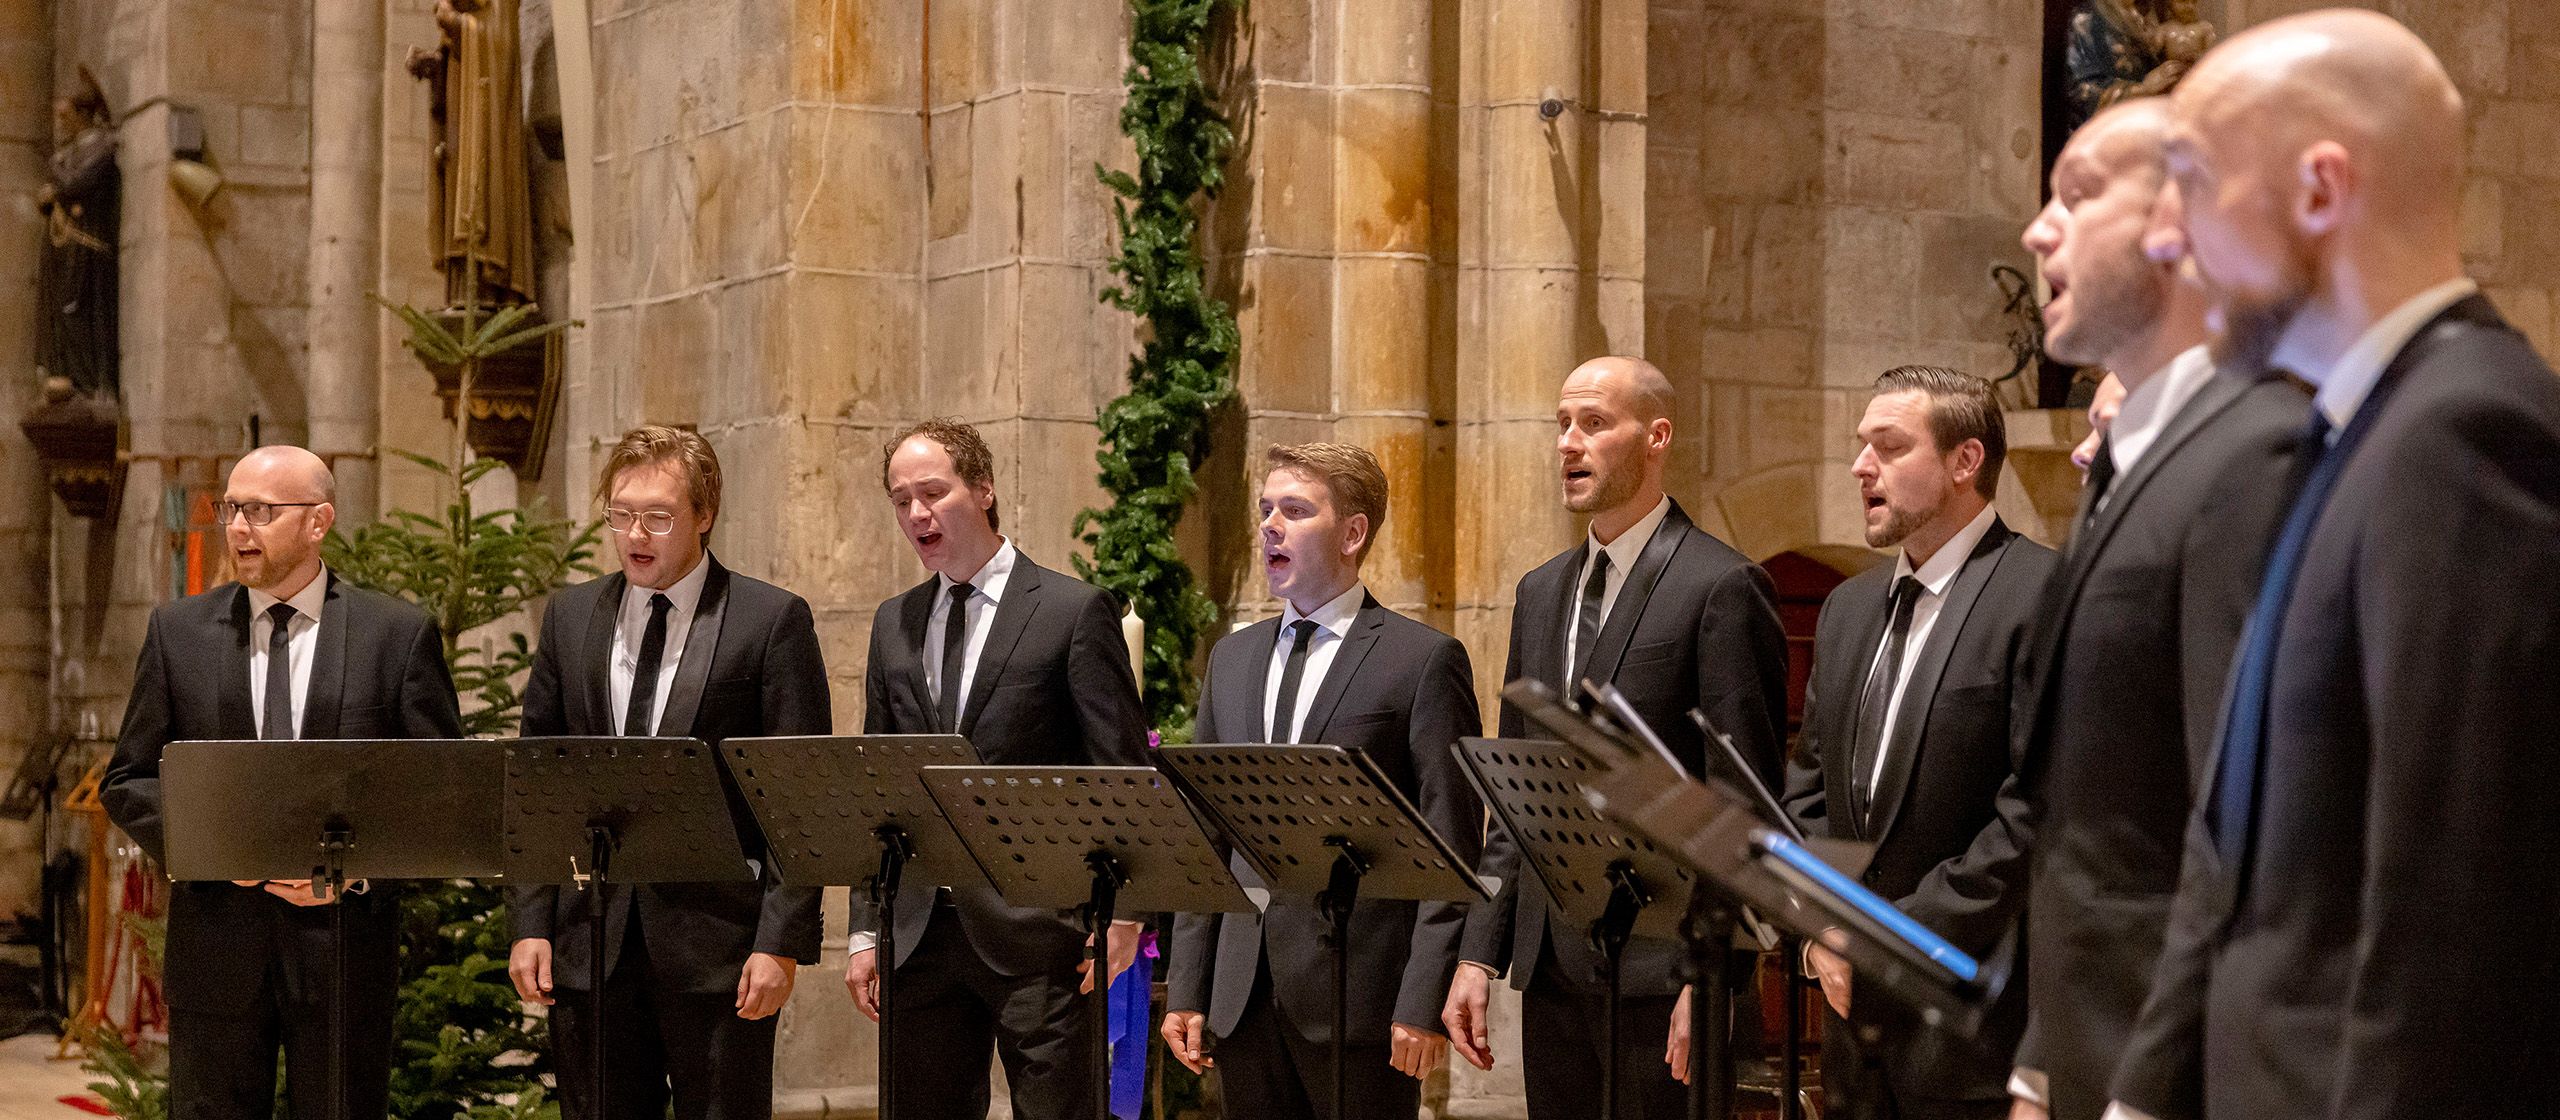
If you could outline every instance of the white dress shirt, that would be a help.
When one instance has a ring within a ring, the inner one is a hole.
[[[299,591],[286,601],[254,588],[248,589],[250,607],[249,684],[254,728],[262,732],[265,727],[265,691],[269,667],[268,649],[273,623],[267,612],[279,601],[287,602],[296,612],[287,625],[287,655],[292,707],[291,724],[298,739],[303,727],[321,612],[330,575],[325,566]]]
[[[1262,707],[1265,733],[1274,726],[1277,700],[1290,649],[1294,643],[1293,624],[1304,619],[1315,622],[1317,629],[1311,639],[1291,717],[1291,733],[1283,742],[1298,743],[1306,732],[1306,719],[1334,658],[1367,596],[1364,584],[1356,580],[1347,590],[1309,614],[1301,615],[1293,604],[1286,607],[1281,618],[1274,653],[1266,678]]]
[[[954,707],[955,723],[963,716],[992,621],[1006,591],[1019,552],[1008,539],[1000,538],[1000,546],[990,559],[967,581],[973,589],[964,602],[966,633],[958,703]],[[940,678],[946,637],[949,594],[954,584],[947,576],[936,576],[936,596],[924,638],[924,668],[930,694],[939,705],[945,684]]]
[[[667,704],[710,568],[710,559],[706,552],[686,575],[664,591],[626,583],[611,649],[610,678],[610,714],[616,735],[628,733],[624,726],[641,648],[651,612],[650,599],[663,593],[671,603],[666,618],[666,632],[657,674],[655,698],[648,717],[653,732],[680,735],[688,730],[657,727]]]
[[[2111,426],[2107,444],[2119,479],[2133,468],[2215,373],[2207,347],[2200,345],[2179,353],[2169,364],[2129,392]]]
[[[2313,402],[2332,426],[2328,438],[2332,446],[2358,413],[2387,368],[2421,329],[2452,305],[2479,291],[2476,282],[2467,277],[2456,277],[2416,294],[2370,325],[2325,373],[2288,366],[2280,352],[2275,363],[2318,383]],[[2154,1120],[2149,1115],[2118,1102],[2111,1102],[2102,1120]]]
[[[1670,499],[1665,495],[1651,511],[1613,541],[1603,546],[1595,536],[1587,536],[1584,562],[1578,569],[1573,585],[1568,590],[1565,643],[1567,666],[1577,666],[1579,605],[1583,588],[1589,579],[1592,564],[1601,553],[1608,555],[1610,566],[1604,584],[1599,629],[1605,630],[1608,618],[1632,568],[1662,524],[1670,508]]]
[[[1894,581],[1888,586],[1898,586],[1904,576],[1916,577],[1921,585],[1906,635],[1901,661],[1879,740],[1888,749],[1878,749],[1873,771],[1865,778],[1871,798],[1884,771],[1907,684],[1923,650],[1948,591],[1969,556],[1987,532],[1997,513],[1988,505],[1915,570],[1906,551],[1896,558]],[[1880,639],[1875,653],[1871,656],[1868,676],[1882,656],[1887,639]]]

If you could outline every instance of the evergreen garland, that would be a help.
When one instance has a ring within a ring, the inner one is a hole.
[[[1212,15],[1229,0],[1130,0],[1133,22],[1121,130],[1135,142],[1139,165],[1136,176],[1097,165],[1099,179],[1112,190],[1121,250],[1108,267],[1120,280],[1101,299],[1146,320],[1145,345],[1129,366],[1129,392],[1110,403],[1096,420],[1105,437],[1097,458],[1111,506],[1080,511],[1072,529],[1091,549],[1092,559],[1075,558],[1077,574],[1130,602],[1147,627],[1143,662],[1147,711],[1155,727],[1184,738],[1194,703],[1193,653],[1220,615],[1176,550],[1173,531],[1197,486],[1193,466],[1206,455],[1211,414],[1231,398],[1240,335],[1230,307],[1207,294],[1193,200],[1216,195],[1234,136],[1212,101],[1200,63]]]

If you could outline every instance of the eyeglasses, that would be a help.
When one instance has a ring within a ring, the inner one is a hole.
[[[607,524],[615,533],[627,533],[637,524],[651,536],[668,536],[673,531],[675,518],[673,513],[661,510],[636,511],[615,507],[606,507],[605,514]]]
[[[225,500],[217,503],[215,507],[215,519],[217,524],[227,526],[237,517],[245,518],[248,524],[262,527],[272,523],[280,509],[313,507],[326,504],[322,502],[233,502]]]

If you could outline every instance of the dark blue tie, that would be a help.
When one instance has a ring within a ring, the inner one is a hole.
[[[2213,775],[2207,821],[2213,841],[2227,868],[2237,872],[2249,846],[2263,768],[2274,665],[2284,619],[2311,534],[2348,458],[2343,447],[2332,448],[2327,438],[2332,426],[2316,406],[2300,437],[2296,463],[2309,469],[2268,559],[2259,594],[2247,618],[2222,723],[2220,760]]]

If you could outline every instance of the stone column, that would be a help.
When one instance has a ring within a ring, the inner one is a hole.
[[[311,15],[312,96],[308,129],[311,185],[307,273],[310,448],[336,463],[339,518],[352,527],[372,521],[378,506],[378,474],[373,458],[379,430],[379,311],[371,298],[380,280],[380,190],[383,174],[384,11],[380,0],[316,4]]]
[[[0,378],[0,440],[9,450],[0,456],[0,708],[19,715],[0,729],[0,772],[12,772],[25,751],[41,746],[62,728],[45,716],[49,653],[47,616],[49,523],[53,502],[39,466],[15,423],[41,402],[30,368],[36,347],[39,248],[46,234],[43,219],[30,207],[12,207],[0,213],[0,354],[12,357],[10,374]],[[18,4],[0,14],[0,116],[0,197],[27,198],[44,182],[51,139],[52,54],[46,4]],[[33,912],[39,891],[40,837],[34,824],[0,823],[0,912]]]

